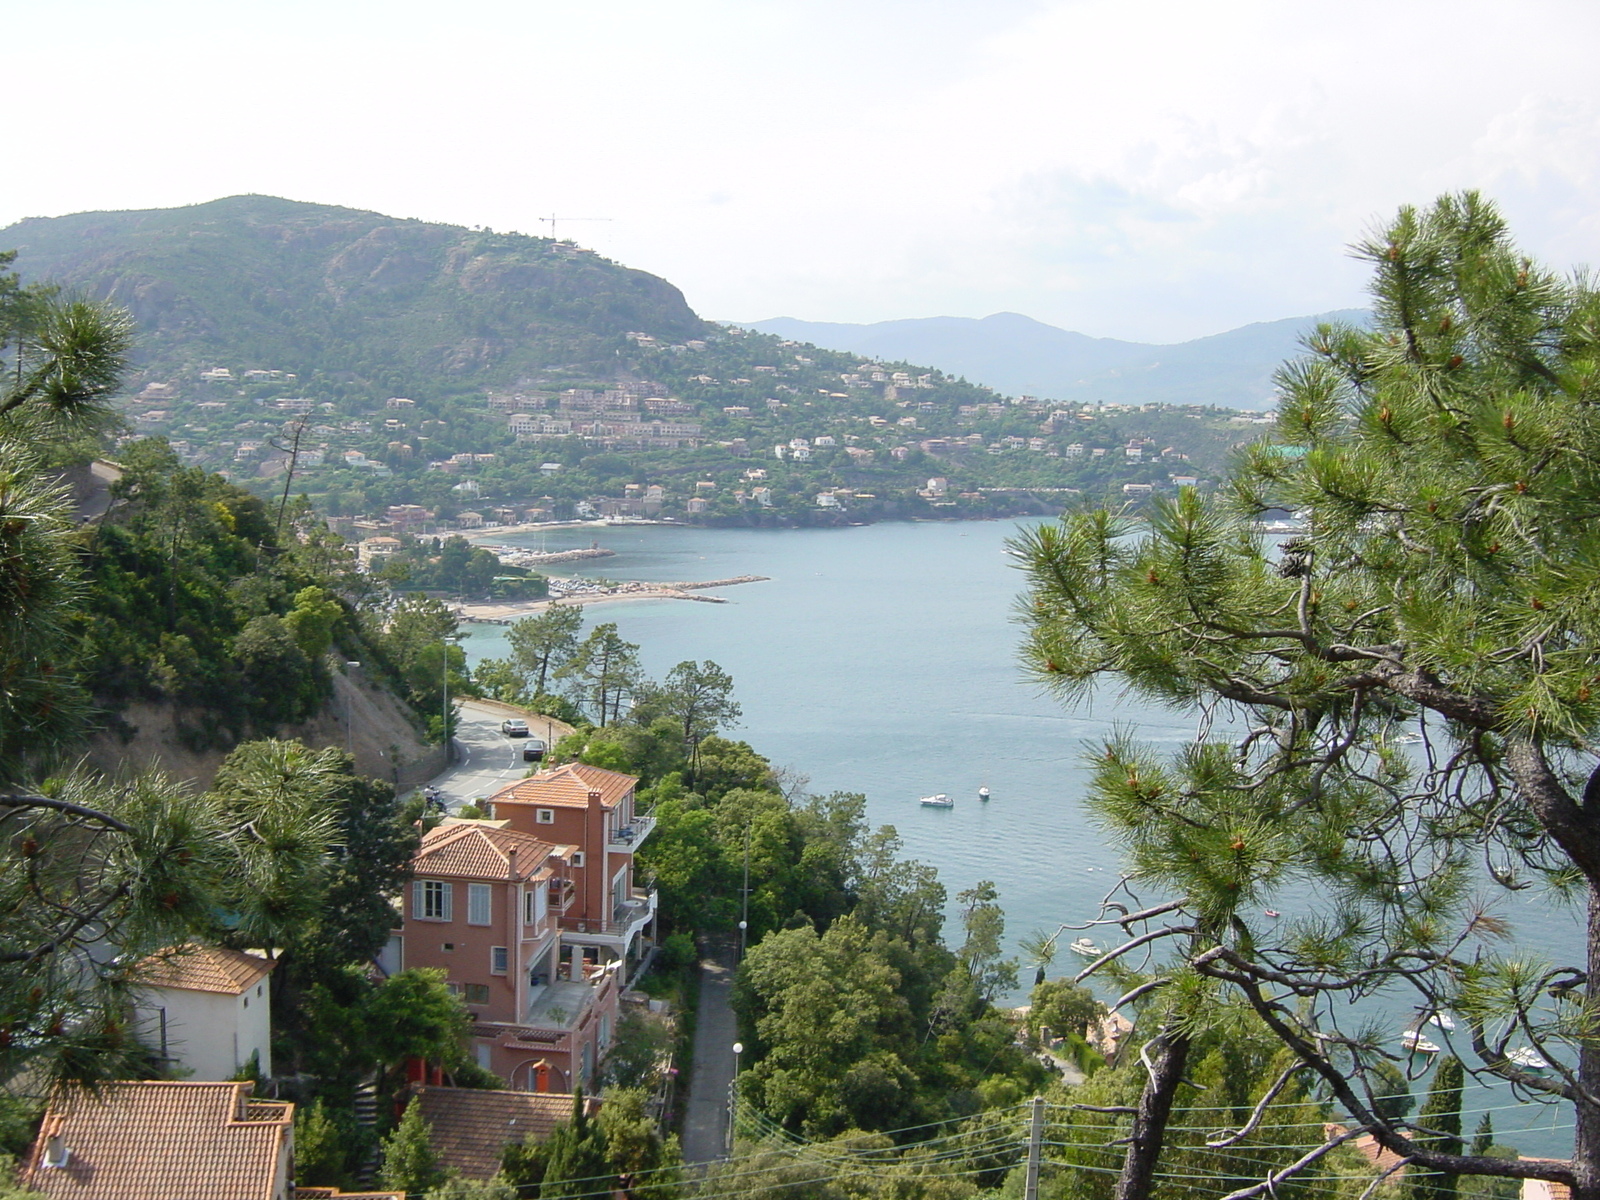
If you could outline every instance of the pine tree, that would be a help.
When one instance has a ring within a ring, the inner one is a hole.
[[[1600,1200],[1600,1053],[1577,1019],[1600,947],[1600,628],[1600,528],[1594,502],[1600,471],[1600,291],[1585,277],[1561,278],[1520,254],[1492,204],[1469,192],[1401,213],[1355,248],[1373,269],[1371,327],[1322,326],[1307,340],[1308,356],[1281,368],[1275,431],[1245,452],[1224,489],[1153,499],[1137,528],[1109,512],[1076,513],[1017,540],[1030,575],[1028,660],[1040,680],[1070,700],[1108,682],[1198,715],[1207,734],[1174,756],[1117,734],[1095,750],[1089,804],[1123,846],[1147,908],[1123,927],[1168,952],[1129,985],[1150,1075],[1132,1120],[1121,1196],[1148,1194],[1193,1035],[1207,1026],[1218,989],[1240,999],[1383,1149],[1427,1170],[1565,1182],[1576,1200]],[[1349,1030],[1350,1002],[1402,979],[1436,1010],[1454,1012],[1470,1027],[1474,1069],[1576,1112],[1574,1157],[1564,1162],[1450,1154],[1427,1142],[1370,1099],[1388,1050]],[[1588,892],[1588,947],[1572,961],[1537,965],[1493,950],[1508,923],[1482,901],[1477,872],[1485,861],[1500,888]],[[1550,1058],[1572,1064],[1570,1080],[1537,1074],[1508,1059],[1509,1031],[1520,1028]],[[1270,544],[1255,521],[1277,507],[1299,513],[1305,532]],[[1290,883],[1313,898],[1305,919],[1262,920]],[[1237,715],[1227,731],[1209,720],[1220,709]]]

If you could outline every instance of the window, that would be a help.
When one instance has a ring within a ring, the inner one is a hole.
[[[469,885],[469,904],[468,923],[472,925],[489,925],[491,921],[491,885],[474,883]]]
[[[506,947],[500,946],[491,947],[491,974],[504,975],[508,970],[508,951]]]
[[[441,945],[442,952],[452,952],[455,948],[455,944],[450,942],[446,942]]]
[[[477,984],[469,983],[464,985],[463,992],[464,1002],[468,1004],[484,1005],[489,1003],[489,986],[484,984]]]
[[[452,885],[448,882],[436,880],[418,880],[414,882],[413,905],[413,917],[420,920],[453,921],[452,904]]]
[[[570,863],[573,868],[582,868],[584,865],[584,853],[581,851],[575,851],[571,854]]]
[[[554,809],[542,808],[535,809],[536,817],[536,823],[543,824],[554,824]]]

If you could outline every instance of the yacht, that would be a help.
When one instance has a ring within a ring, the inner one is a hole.
[[[1507,1059],[1512,1065],[1531,1071],[1541,1071],[1549,1068],[1551,1064],[1536,1050],[1528,1046],[1522,1046],[1507,1052]]]
[[[1441,1048],[1436,1044],[1425,1037],[1416,1029],[1408,1029],[1403,1034],[1401,1039],[1402,1045],[1406,1050],[1414,1054],[1438,1054]]]
[[[985,784],[978,789],[978,796],[981,801],[989,801],[991,794],[990,790]]]
[[[1081,956],[1094,958],[1100,956],[1103,952],[1100,946],[1091,939],[1085,936],[1077,939],[1070,943],[1069,950]]]
[[[950,808],[954,805],[953,798],[946,794],[941,793],[922,797],[920,801],[921,805],[929,807]]]

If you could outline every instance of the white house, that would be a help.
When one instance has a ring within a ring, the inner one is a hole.
[[[271,1075],[270,999],[269,976],[276,962],[244,952],[191,944],[159,952],[136,966],[135,1021],[143,1041],[197,1082],[230,1080],[256,1055],[261,1075]]]

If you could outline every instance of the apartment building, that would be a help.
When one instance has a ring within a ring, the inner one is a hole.
[[[388,956],[391,967],[441,969],[474,1018],[471,1033],[476,1061],[518,1090],[571,1091],[575,1085],[593,1086],[595,1071],[614,1033],[620,988],[620,961],[614,966],[586,944],[565,939],[562,920],[577,902],[585,858],[580,840],[513,830],[506,821],[449,819],[426,833],[413,863],[413,884],[404,897],[402,926]]]
[[[575,897],[559,916],[564,941],[584,947],[585,960],[607,967],[619,963],[623,983],[632,978],[653,933],[657,902],[655,890],[638,887],[634,874],[634,854],[654,829],[654,819],[635,810],[637,777],[575,762],[545,770],[502,788],[488,799],[489,812],[512,830],[578,848],[568,863]]]

